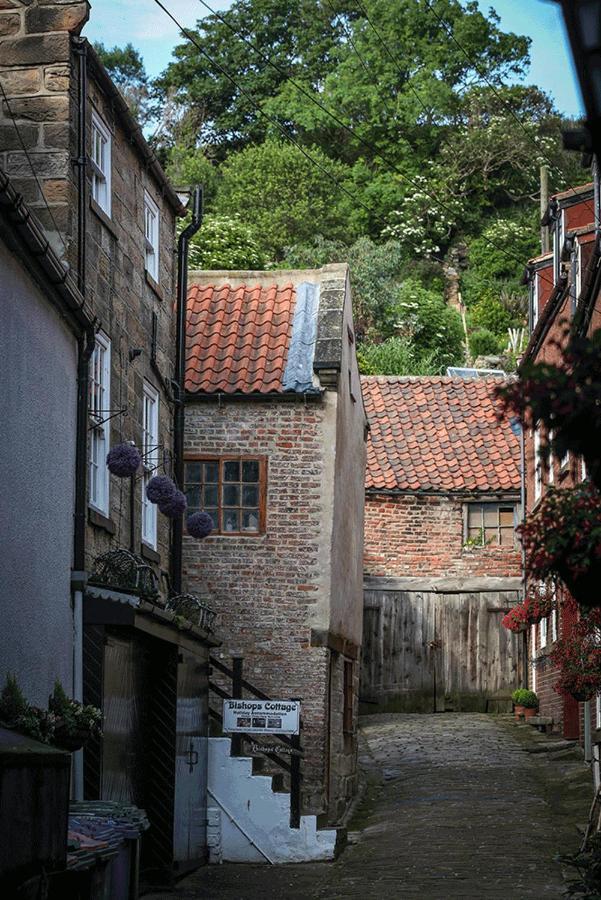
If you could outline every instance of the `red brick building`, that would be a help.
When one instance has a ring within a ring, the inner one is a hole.
[[[325,814],[332,824],[339,821],[356,791],[356,715],[362,619],[362,573],[365,442],[365,420],[356,358],[347,266],[327,266],[320,270],[289,272],[196,272],[189,275],[186,440],[186,488],[190,510],[204,509],[214,517],[214,532],[201,543],[186,537],[184,551],[185,578],[191,590],[209,595],[217,616],[223,656],[243,655],[246,678],[273,698],[301,698],[303,722],[303,813]]]
[[[554,363],[559,361],[566,338],[566,327],[570,325],[577,310],[582,311],[585,331],[599,327],[599,284],[596,272],[600,257],[595,224],[599,219],[598,185],[592,183],[559,193],[551,198],[543,223],[547,225],[552,236],[553,251],[530,261],[527,268],[527,279],[530,290],[530,316],[531,336],[524,356],[525,360]],[[570,628],[576,614],[562,604],[567,592],[560,585],[557,590],[558,609],[538,625],[532,626],[529,634],[530,686],[540,697],[540,715],[553,718],[553,726],[561,730],[566,737],[576,738],[581,737],[584,705],[571,698],[560,695],[552,688],[559,678],[559,670],[550,662],[549,655],[556,640]],[[568,453],[562,460],[552,455],[545,461],[542,448],[549,436],[539,426],[526,432],[526,494],[528,511],[535,510],[551,484],[569,488],[587,476],[582,460]],[[598,700],[590,705],[593,727],[601,727],[601,706]]]
[[[520,518],[520,446],[508,423],[498,421],[494,392],[500,379],[363,377],[362,388],[370,427],[366,479],[364,649],[361,696],[366,708],[420,710],[501,708],[520,679],[521,643],[499,627],[502,616],[518,598],[521,575],[520,553],[514,530]]]

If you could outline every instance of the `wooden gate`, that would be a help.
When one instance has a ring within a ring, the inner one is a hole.
[[[510,694],[519,685],[522,661],[522,637],[511,633],[501,625],[502,616],[518,599],[517,591],[490,591],[451,593],[429,591],[368,589],[365,593],[362,669],[360,694],[363,712],[387,711],[432,712],[448,710],[479,711],[511,711]]]

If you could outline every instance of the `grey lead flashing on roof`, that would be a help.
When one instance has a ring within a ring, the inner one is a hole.
[[[293,391],[297,393],[312,393],[319,392],[319,386],[315,381],[313,369],[320,296],[319,286],[313,283],[303,282],[297,286],[296,295],[296,302],[293,320],[292,332],[286,367],[282,382],[283,391]]]

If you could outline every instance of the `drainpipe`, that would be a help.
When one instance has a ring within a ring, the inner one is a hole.
[[[95,346],[94,328],[90,327],[78,343],[77,415],[73,568],[71,579],[73,598],[73,698],[83,702],[83,596],[87,581],[85,566],[86,514],[87,496],[87,464],[89,361]],[[74,50],[79,59],[78,74],[78,129],[77,146],[78,156],[75,161],[78,178],[77,282],[81,295],[85,296],[86,238],[86,131],[85,124],[87,89],[87,41],[78,38],[73,41]],[[83,799],[83,755],[81,750],[73,755],[73,796],[76,801]]]
[[[199,230],[202,220],[202,187],[196,186],[193,191],[192,204],[192,219],[188,226],[182,230],[178,240],[177,323],[175,375],[174,451],[174,476],[178,487],[182,490],[184,482],[184,437],[185,415],[184,397],[185,387],[187,287],[188,255],[190,238]],[[183,518],[179,517],[173,521],[171,551],[171,581],[173,593],[178,594],[182,592],[182,552]]]

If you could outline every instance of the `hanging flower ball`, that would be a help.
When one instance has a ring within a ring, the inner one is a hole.
[[[133,442],[124,442],[113,447],[108,453],[106,459],[106,463],[110,472],[118,477],[123,478],[129,477],[135,474],[142,461],[142,455]]]
[[[202,539],[209,535],[213,529],[213,521],[210,515],[203,511],[191,514],[187,519],[186,524],[186,528],[189,535],[195,538]]]
[[[159,504],[165,502],[174,495],[177,489],[176,485],[172,479],[165,475],[158,475],[150,479],[146,487],[146,496],[150,502]]]
[[[170,518],[177,518],[184,513],[187,507],[187,500],[185,495],[180,490],[176,489],[171,495],[158,503],[158,507],[163,514]]]

